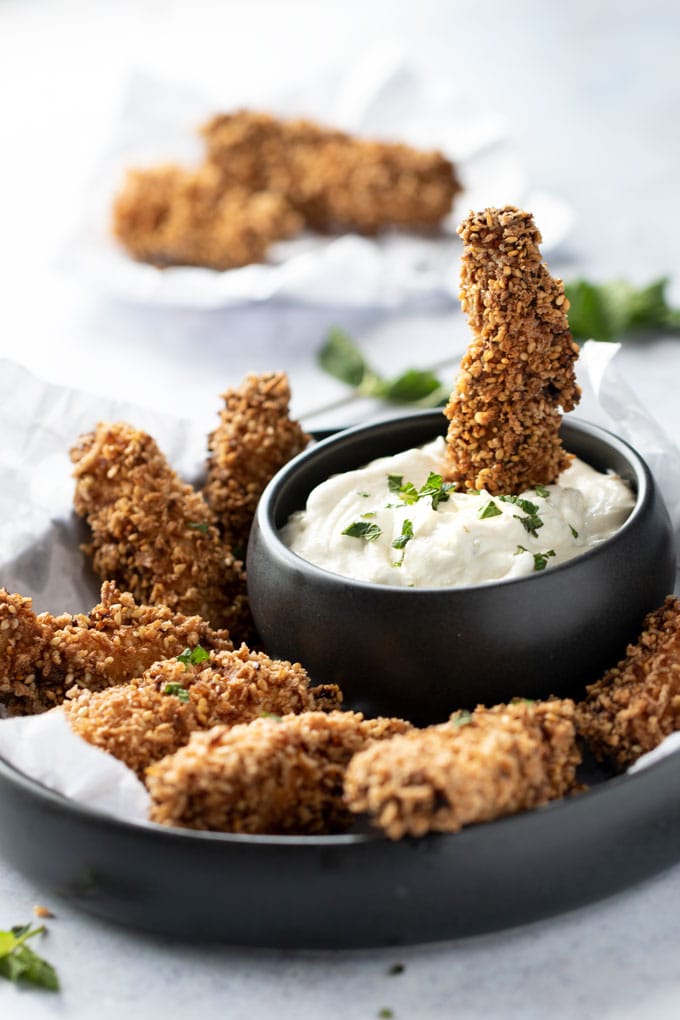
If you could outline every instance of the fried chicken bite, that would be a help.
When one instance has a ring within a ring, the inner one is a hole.
[[[39,687],[39,663],[45,646],[58,626],[71,618],[37,616],[32,607],[32,599],[0,588],[0,715],[31,714],[53,706],[57,702]]]
[[[220,414],[220,423],[208,438],[207,482],[203,490],[203,496],[218,520],[223,538],[233,549],[245,550],[252,521],[259,498],[267,483],[282,466],[304,448],[310,438],[289,415],[290,389],[285,373],[249,374],[238,388],[227,390],[223,395],[225,405]]]
[[[461,827],[533,808],[566,794],[573,787],[580,756],[575,740],[573,701],[552,700],[536,703],[520,701],[488,709],[480,707],[472,713],[457,713],[446,723],[412,731],[363,750],[352,759],[345,777],[345,797],[351,812],[367,814],[393,840],[407,835],[421,836],[428,832],[457,832]]]
[[[184,656],[156,663],[139,677],[126,684],[95,693],[88,690],[72,691],[63,708],[73,730],[90,743],[117,757],[142,778],[148,766],[186,744],[192,732],[208,729],[219,724],[229,727],[256,719],[264,713],[283,715],[313,710],[329,711],[340,706],[341,694],[336,685],[310,686],[308,675],[300,664],[271,659],[265,654],[251,652],[244,644],[239,650],[214,652],[209,656]]]
[[[268,249],[272,242],[292,236],[302,228],[302,220],[282,195],[264,190],[252,192],[242,187],[225,188],[219,171],[209,163],[194,170],[170,164],[128,171],[121,189],[113,204],[112,233],[134,258],[161,267],[176,265],[195,265],[220,271],[266,260]]]
[[[632,764],[643,754],[655,748],[667,736],[680,728],[680,601],[674,596],[669,596],[661,607],[646,616],[638,642],[628,646],[625,657],[599,680],[586,688],[586,698],[575,707],[578,731],[599,760],[609,759],[622,770]]]
[[[23,602],[22,609],[26,628],[32,626],[34,636],[22,660],[0,655],[0,701],[9,715],[37,714],[61,703],[67,690],[75,685],[93,690],[101,690],[115,684],[124,683],[137,676],[159,659],[180,654],[186,647],[193,648],[199,645],[206,650],[227,650],[233,647],[227,631],[215,631],[198,616],[188,617],[174,613],[164,606],[138,606],[129,593],[122,593],[110,582],[105,582],[101,591],[101,602],[88,614],[53,616],[47,612],[37,616],[32,612],[30,599],[10,596]]]
[[[228,186],[240,185],[256,190],[271,190],[283,195],[311,228],[321,231],[349,229],[368,234],[392,227],[428,229],[438,226],[451,209],[453,198],[462,189],[452,164],[440,152],[419,150],[403,144],[366,140],[305,120],[284,121],[264,113],[242,110],[234,113],[215,116],[202,129],[209,162],[219,168]]]
[[[256,719],[248,725],[218,726],[206,732],[194,733],[185,747],[147,769],[146,780],[153,802],[150,818],[159,823],[197,829],[245,833],[316,834],[343,831],[351,820],[342,796],[344,772],[351,756],[369,743],[409,729],[411,725],[400,720],[365,720],[359,712],[307,712],[297,715]]]
[[[531,215],[510,206],[470,214],[458,230],[465,244],[461,274],[461,301],[474,337],[462,361],[459,377],[445,412],[450,421],[447,438],[448,477],[464,488],[485,489],[494,494],[517,494],[538,484],[551,484],[572,460],[563,449],[559,435],[561,412],[572,411],[580,396],[573,371],[578,349],[571,336],[567,318],[568,304],[561,281],[551,278],[538,250],[541,237]]]
[[[252,623],[248,609],[243,567],[219,536],[214,515],[202,497],[176,475],[151,436],[129,425],[100,423],[92,433],[82,436],[71,452],[76,482],[74,505],[76,512],[88,521],[93,540],[83,548],[92,558],[93,566],[102,578],[116,581],[139,601],[148,604],[160,604],[185,615],[199,615],[215,627],[226,628],[241,640],[250,634]]]

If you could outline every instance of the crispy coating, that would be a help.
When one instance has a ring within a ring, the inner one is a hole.
[[[339,707],[342,695],[335,685],[310,687],[307,673],[300,664],[270,659],[266,654],[250,652],[244,644],[239,650],[214,652],[209,659],[197,664],[186,663],[176,658],[156,663],[139,678],[129,683],[96,693],[87,690],[71,692],[64,709],[72,728],[86,740],[117,757],[143,778],[146,767],[186,744],[192,732],[222,724],[229,727],[251,721],[265,712],[281,715],[317,709],[328,710]]]
[[[129,170],[113,207],[112,229],[115,237],[135,259],[162,267],[174,265],[193,265],[222,270],[265,261],[270,243],[298,233],[303,221],[282,195],[263,190],[251,192],[242,187],[225,188],[220,172],[211,163],[192,170],[169,164],[150,168]]]
[[[667,736],[680,728],[680,600],[670,595],[663,605],[645,618],[642,632],[637,642],[628,646],[626,656],[598,681],[588,687],[585,699],[577,705],[577,726],[580,734],[600,760],[608,758],[621,768],[627,767],[643,754],[653,749]]]
[[[31,598],[9,592],[0,587],[0,714],[14,715],[35,712],[51,706],[55,701],[48,698],[46,702],[38,686],[38,663],[44,648],[57,625],[70,617],[60,619],[39,617],[33,611]]]
[[[81,437],[71,453],[76,481],[74,504],[76,512],[86,518],[92,532],[92,542],[84,548],[101,578],[115,580],[142,603],[167,605],[173,612],[200,616],[216,627],[225,627],[240,639],[245,638],[251,627],[243,567],[220,538],[213,514],[201,495],[179,479],[151,436],[126,424],[99,424],[94,431]]]
[[[21,659],[0,654],[0,701],[10,715],[33,714],[47,710],[62,702],[68,689],[76,685],[96,691],[125,682],[139,675],[158,659],[177,655],[187,647],[193,648],[200,644],[205,650],[224,650],[233,648],[227,631],[215,631],[198,616],[188,617],[174,613],[164,606],[138,606],[129,593],[122,593],[110,582],[104,582],[101,592],[101,602],[88,614],[53,616],[48,613],[34,615],[29,600],[14,595],[9,598],[20,599],[25,631],[32,627],[33,637]],[[0,615],[3,603],[0,597]]]
[[[289,418],[290,387],[285,373],[249,374],[238,388],[227,390],[223,395],[225,405],[220,415],[220,423],[208,439],[209,455],[207,469],[207,482],[202,494],[218,520],[224,540],[235,549],[245,549],[252,521],[259,498],[267,483],[284,464],[302,450],[310,439],[298,423]]]
[[[242,110],[234,113],[215,116],[202,129],[209,161],[218,166],[228,184],[245,186],[254,191],[271,190],[284,196],[303,217],[308,226],[321,231],[351,229],[368,235],[389,227],[426,229],[438,226],[451,209],[453,198],[461,189],[452,164],[439,152],[418,150],[403,144],[364,140],[307,120],[283,121],[265,113]]]
[[[466,488],[485,489],[494,494],[517,494],[538,484],[552,483],[571,462],[558,437],[562,413],[573,409],[580,396],[573,369],[579,351],[570,334],[567,317],[568,304],[561,281],[551,278],[538,250],[541,237],[530,214],[510,206],[470,214],[458,230],[465,244],[461,274],[461,301],[474,337],[462,361],[459,377],[445,412],[450,421],[446,443],[450,478]]]
[[[344,771],[352,755],[373,741],[408,731],[411,725],[400,720],[365,720],[359,712],[307,712],[297,715],[286,715],[279,719],[263,718],[231,729],[220,725],[206,732],[194,733],[185,747],[149,768],[146,781],[153,800],[151,819],[157,822],[189,828],[244,833],[315,834],[342,831],[351,821],[342,796]]]
[[[581,759],[575,741],[574,704],[570,701],[553,700],[541,703],[519,702],[487,709],[480,706],[472,715],[457,713],[449,722],[410,732],[366,749],[352,759],[345,778],[345,797],[352,812],[368,813],[375,824],[394,840],[406,835],[421,836],[430,831],[453,832],[468,824],[490,820],[535,807],[566,794],[574,785],[575,769]]]

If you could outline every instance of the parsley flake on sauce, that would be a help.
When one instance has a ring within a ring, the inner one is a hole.
[[[550,492],[548,488],[542,485],[535,485],[534,490],[539,497],[546,498],[550,498]]]
[[[401,534],[392,542],[392,547],[399,550],[403,550],[401,560],[392,563],[392,566],[399,567],[403,564],[405,552],[405,546],[414,536],[412,521],[406,518],[403,522]]]
[[[489,500],[487,504],[479,509],[478,514],[478,518],[482,520],[502,515],[502,511],[493,500]]]
[[[550,549],[543,553],[533,553],[534,563],[534,570],[539,571],[543,570],[547,567],[548,558],[555,557],[556,554],[554,550]]]
[[[351,524],[342,531],[342,535],[346,535],[350,537],[358,538],[368,542],[374,541],[378,539],[382,533],[381,529],[377,524],[364,521],[358,521]]]
[[[418,490],[412,482],[403,482],[403,476],[397,475],[388,475],[388,485],[389,491],[400,496],[404,505],[412,505],[421,499],[430,498],[433,510],[437,510],[440,503],[448,500],[450,492],[456,489],[456,483],[444,482],[442,476],[435,472],[430,472],[425,482]]]

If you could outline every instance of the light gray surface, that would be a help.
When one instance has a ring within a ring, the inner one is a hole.
[[[344,397],[343,388],[319,374],[312,361],[321,336],[333,321],[352,330],[384,369],[457,358],[466,343],[465,322],[457,310],[392,318],[376,313],[275,307],[204,313],[134,309],[99,300],[54,270],[55,256],[70,230],[109,130],[131,65],[200,87],[221,84],[223,93],[242,103],[351,56],[378,36],[402,41],[409,56],[450,76],[509,119],[519,155],[533,185],[568,199],[577,215],[574,232],[550,267],[565,277],[625,275],[640,281],[678,270],[677,225],[680,220],[678,8],[662,0],[570,4],[421,1],[314,3],[128,0],[96,4],[72,0],[4,0],[0,5],[0,90],[3,118],[0,206],[1,248],[0,356],[14,358],[50,380],[189,416],[211,428],[218,404],[215,394],[250,370],[284,367],[291,376],[298,415]],[[65,990],[57,998],[0,985],[0,1011],[24,1019],[56,1016],[87,1020],[93,1017],[376,1017],[383,1006],[399,1017],[671,1018],[680,1012],[680,976],[676,963],[680,867],[611,900],[536,926],[460,943],[402,950],[320,955],[193,947],[117,930],[48,900],[57,915],[43,949],[58,966]],[[680,341],[660,338],[624,346],[620,364],[627,378],[672,436],[680,437]],[[28,919],[34,904],[50,896],[0,862],[0,928]],[[353,421],[373,408],[350,404],[313,421]],[[407,967],[400,976],[387,976],[388,965],[398,961]]]

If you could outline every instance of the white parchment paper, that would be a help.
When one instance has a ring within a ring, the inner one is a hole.
[[[545,253],[559,245],[571,228],[572,212],[564,200],[529,187],[509,140],[505,121],[451,84],[430,79],[410,66],[392,45],[375,45],[349,67],[256,105],[284,117],[305,116],[369,137],[401,140],[423,148],[439,148],[456,162],[465,188],[439,237],[431,238],[396,232],[372,239],[349,234],[333,238],[308,234],[274,245],[268,263],[221,272],[192,267],[160,269],[131,260],[112,238],[109,231],[111,200],[120,186],[125,168],[170,161],[193,165],[202,160],[202,146],[195,130],[213,114],[234,108],[227,96],[199,96],[183,86],[137,74],[130,79],[127,97],[93,184],[82,222],[61,256],[61,265],[93,289],[130,302],[205,309],[279,298],[318,305],[394,307],[455,301],[460,247],[454,228],[470,208],[516,203],[531,208],[541,229]]]
[[[145,409],[45,383],[11,361],[0,361],[0,586],[33,597],[36,611],[87,612],[98,600],[99,584],[78,548],[85,535],[71,509],[73,487],[68,451],[80,433],[91,429],[99,420],[125,420],[152,433],[175,467],[186,479],[197,478],[205,452],[205,434],[213,426],[168,418]],[[119,763],[70,732],[60,711],[56,710],[34,719],[0,719],[0,755],[31,777],[65,795],[110,812],[136,819],[146,817],[147,797],[137,778]],[[680,454],[619,374],[615,362],[618,345],[589,342],[582,351],[578,372],[584,395],[577,416],[601,424],[627,439],[646,459],[660,483],[678,538],[680,534]],[[652,760],[677,747],[680,739],[676,734],[655,751]]]

